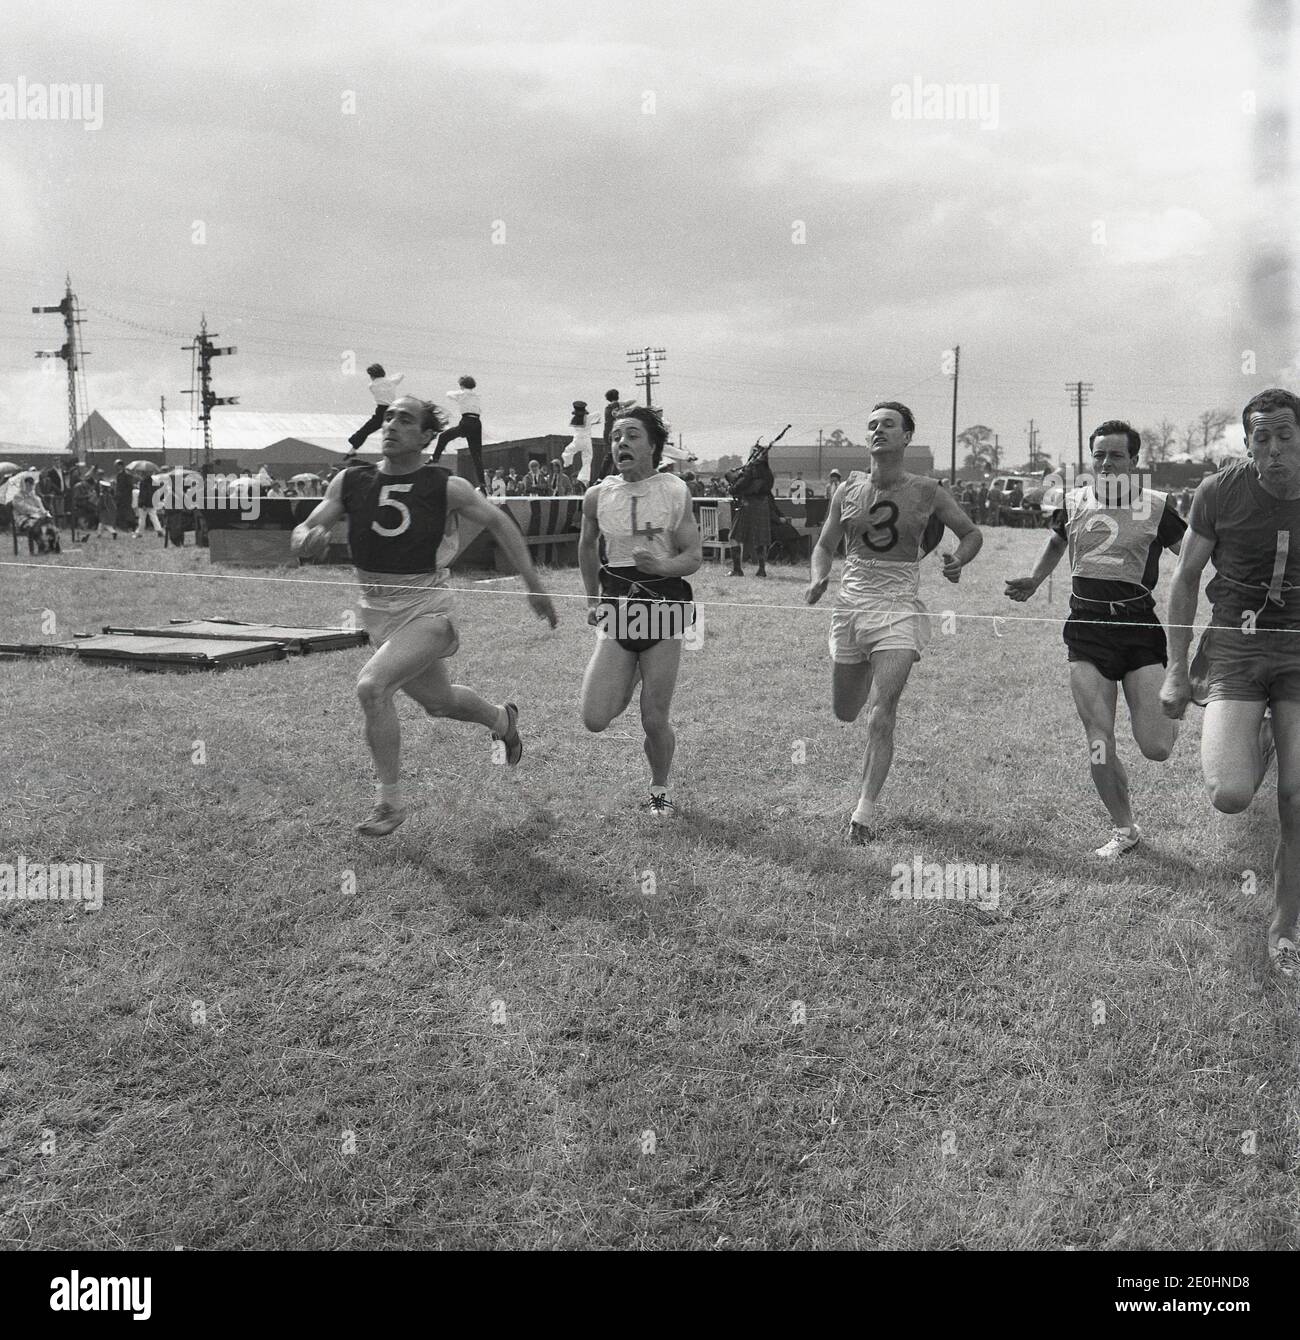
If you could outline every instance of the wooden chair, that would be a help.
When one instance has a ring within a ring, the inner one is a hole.
[[[700,503],[697,509],[697,515],[701,531],[703,556],[707,560],[715,551],[719,562],[729,558],[738,546],[729,539],[724,540],[719,537],[719,504],[715,503]]]

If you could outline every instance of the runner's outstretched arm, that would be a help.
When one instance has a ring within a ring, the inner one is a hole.
[[[845,486],[841,485],[833,495],[822,530],[812,551],[810,584],[806,596],[807,603],[812,605],[817,603],[826,590],[832,569],[833,559],[843,536],[843,527],[841,517],[841,497]]]
[[[313,510],[308,517],[293,530],[290,543],[291,553],[298,556],[309,541],[309,533],[320,526],[327,532],[345,516],[342,498],[344,475],[342,471],[331,480],[324,499]]]
[[[1180,720],[1183,715],[1191,694],[1188,669],[1188,655],[1198,602],[1201,575],[1213,552],[1215,541],[1189,529],[1184,536],[1178,563],[1172,580],[1168,617],[1168,669],[1160,695],[1162,707],[1167,716]]]
[[[950,493],[941,489],[935,494],[934,515],[958,537],[959,543],[955,553],[948,552],[943,554],[943,575],[951,582],[959,582],[961,569],[973,560],[981,550],[983,541],[982,533]]]
[[[1057,565],[1068,548],[1068,544],[1054,531],[1049,531],[1046,541],[1031,575],[1027,577],[1007,579],[1005,589],[1005,595],[1014,601],[1021,602],[1028,600]]]
[[[501,509],[487,502],[467,480],[454,476],[447,481],[447,508],[490,532],[512,562],[530,594],[529,604],[538,616],[546,619],[552,628],[557,627],[558,619],[551,601],[532,562],[518,527]]]

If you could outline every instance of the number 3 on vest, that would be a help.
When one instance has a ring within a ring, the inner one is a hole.
[[[410,511],[406,504],[389,496],[395,492],[409,490],[415,486],[411,483],[403,484],[386,484],[381,487],[376,510],[388,507],[396,510],[401,516],[400,524],[393,528],[381,526],[377,520],[372,520],[371,529],[380,536],[386,538],[393,538],[402,534],[410,527],[412,519]]]

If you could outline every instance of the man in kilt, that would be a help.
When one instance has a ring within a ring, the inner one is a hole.
[[[733,542],[731,576],[743,576],[742,556],[757,558],[756,576],[765,579],[767,550],[771,543],[771,512],[775,479],[768,463],[768,449],[757,445],[751,451],[749,459],[738,471],[728,473],[734,507],[734,518],[730,537]]]

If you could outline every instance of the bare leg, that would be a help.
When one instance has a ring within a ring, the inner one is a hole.
[[[623,648],[613,639],[598,638],[597,645],[585,673],[581,701],[583,720],[586,729],[595,733],[605,730],[611,722],[623,713],[629,705],[639,671],[637,655]]]
[[[679,670],[682,647],[681,640],[667,639],[640,654],[642,681],[640,708],[645,738],[644,748],[651,768],[652,786],[667,787],[671,766],[675,751],[675,733],[670,723],[669,712]]]
[[[1158,695],[1163,682],[1165,667],[1153,664],[1131,672],[1124,677],[1123,688],[1129,711],[1133,736],[1143,755],[1149,760],[1163,762],[1171,756],[1178,736],[1179,722],[1165,716],[1160,706]]]
[[[844,722],[852,722],[856,720],[869,695],[872,682],[872,669],[870,659],[859,663],[832,663],[832,708],[837,719]]]
[[[860,799],[854,814],[854,822],[870,828],[878,799],[892,764],[897,705],[916,658],[911,650],[890,650],[875,652],[871,659],[872,681],[867,706],[868,740],[864,762]]]
[[[400,774],[400,727],[393,697],[399,688],[425,673],[456,645],[456,634],[451,622],[443,616],[416,619],[386,643],[364,666],[358,679],[357,692],[365,718],[365,733],[380,783],[389,786],[397,785]]]
[[[1115,827],[1129,828],[1133,823],[1127,774],[1118,756],[1115,739],[1115,714],[1118,684],[1103,675],[1095,665],[1086,661],[1070,662],[1070,681],[1076,707],[1087,737],[1091,774],[1094,785]]]
[[[1227,700],[1212,700],[1205,709],[1201,748],[1203,777],[1213,806],[1224,813],[1240,813],[1249,806],[1264,776],[1266,764],[1259,745],[1259,729],[1266,706],[1265,701]]]
[[[1274,948],[1279,937],[1294,940],[1300,915],[1300,702],[1273,702],[1272,709],[1274,735],[1277,747],[1280,834],[1274,862],[1275,892],[1275,907],[1268,934],[1269,945]]]

